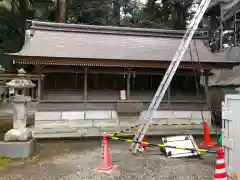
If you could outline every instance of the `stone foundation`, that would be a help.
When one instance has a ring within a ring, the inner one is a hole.
[[[40,138],[49,138],[72,137],[87,137],[102,136],[103,132],[112,133],[126,128],[132,126],[142,123],[139,119],[147,113],[144,111],[138,116],[122,116],[115,111],[80,111],[76,112],[67,111],[63,112],[35,112],[35,125],[30,129],[33,133],[33,137]],[[158,126],[153,126],[148,130],[148,135],[160,135],[189,134],[203,134],[203,127],[201,124],[203,121],[200,111],[157,111],[153,117],[154,123]],[[177,126],[160,126],[166,123],[180,124],[189,123],[196,123],[201,125]],[[202,111],[204,120],[208,120],[209,125],[211,128],[211,113],[208,111]],[[130,132],[122,133],[122,135],[130,135],[137,131],[133,130]]]
[[[22,142],[6,142],[0,141],[0,155],[1,157],[16,158],[27,158],[35,154],[36,150],[36,139],[34,138],[28,141]]]

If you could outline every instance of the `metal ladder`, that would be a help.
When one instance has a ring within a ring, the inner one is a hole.
[[[152,122],[152,119],[154,114],[157,110],[174,75],[182,59],[184,54],[188,47],[196,30],[197,30],[199,24],[211,1],[212,0],[202,0],[200,4],[197,9],[196,13],[191,21],[189,26],[179,46],[177,51],[162,80],[148,108],[147,114],[145,118],[141,117],[141,119],[145,120],[147,122],[140,125],[136,134],[135,133],[134,142],[130,145],[130,150],[132,154],[136,154],[137,150],[138,150],[140,145],[139,142],[141,142],[147,131]]]

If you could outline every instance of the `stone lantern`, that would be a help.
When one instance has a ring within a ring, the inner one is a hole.
[[[13,106],[14,113],[13,124],[13,129],[10,130],[5,134],[4,139],[5,142],[25,141],[25,142],[31,139],[32,139],[32,135],[31,131],[28,130],[26,126],[27,122],[28,111],[27,108],[28,103],[31,102],[31,97],[26,95],[25,95],[28,89],[33,88],[36,86],[32,81],[25,78],[25,73],[26,73],[24,69],[20,69],[19,71],[18,69],[18,77],[12,80],[7,83],[6,84],[7,87],[14,89],[15,94],[10,99]]]

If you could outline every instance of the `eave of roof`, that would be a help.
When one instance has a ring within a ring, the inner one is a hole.
[[[101,67],[112,67],[141,68],[161,68],[166,69],[169,65],[169,61],[140,61],[126,60],[122,61],[114,59],[109,60],[103,59],[77,59],[57,58],[35,57],[34,58],[30,57],[20,57],[14,62],[17,64],[21,64],[42,65],[51,65],[71,66],[96,67],[94,66]],[[197,69],[200,71],[202,69],[209,69],[207,70],[216,69],[231,69],[231,68],[240,63],[233,63],[229,62],[225,63],[216,63],[205,62],[201,63],[197,62],[183,62],[179,65],[179,69],[183,68],[184,69],[193,69],[191,68]]]

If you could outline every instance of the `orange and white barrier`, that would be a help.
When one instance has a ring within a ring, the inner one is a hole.
[[[215,171],[214,180],[227,180],[228,178],[227,179],[227,174],[225,165],[224,152],[222,148],[219,148],[217,151],[217,158],[216,162]]]

